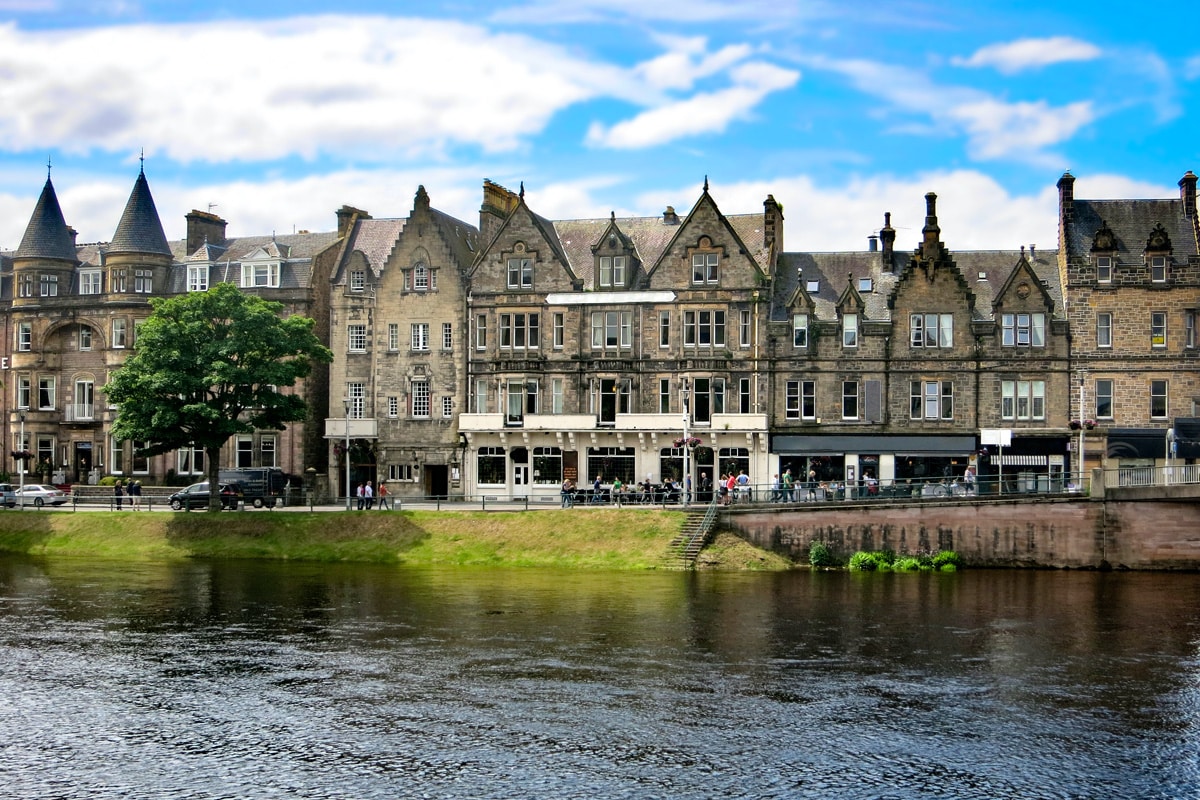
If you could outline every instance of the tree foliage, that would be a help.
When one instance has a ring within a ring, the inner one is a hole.
[[[206,292],[150,300],[154,313],[137,329],[136,351],[113,375],[104,389],[109,401],[120,407],[112,429],[113,438],[146,441],[150,445],[139,451],[151,456],[190,446],[204,449],[210,487],[217,487],[220,449],[231,436],[260,429],[283,430],[285,423],[304,419],[308,410],[302,397],[281,390],[310,374],[314,362],[329,363],[333,356],[313,333],[314,320],[301,316],[282,317],[283,305],[242,292],[230,283],[218,283]],[[211,492],[210,509],[220,509],[219,494]]]

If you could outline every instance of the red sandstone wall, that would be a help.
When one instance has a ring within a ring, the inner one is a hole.
[[[971,505],[965,504],[845,507],[818,510],[811,507],[781,510],[733,511],[723,516],[722,525],[760,547],[785,554],[806,564],[811,543],[819,540],[844,557],[860,550],[891,550],[902,554],[954,549],[973,566],[1015,567],[1094,568],[1107,564],[1115,568],[1146,569],[1200,569],[1200,504],[1193,502],[1110,502],[1081,499],[1045,499]]]

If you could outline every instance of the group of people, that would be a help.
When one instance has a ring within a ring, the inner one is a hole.
[[[369,480],[357,486],[357,510],[372,510],[375,506],[376,494],[372,482]],[[378,488],[378,509],[391,509],[390,498],[386,480],[380,480]]]
[[[633,486],[627,485],[618,477],[614,477],[608,491],[604,487],[603,476],[598,474],[592,483],[592,489],[587,501],[589,505],[609,503],[621,504],[634,503],[668,503],[679,502],[685,492],[690,496],[691,492],[691,482],[690,475],[686,480],[686,486],[682,488],[677,480],[668,477],[661,486],[654,484],[650,476]],[[570,478],[563,480],[560,491],[562,508],[570,508],[574,506],[578,487]]]
[[[140,509],[142,492],[142,485],[140,480],[132,479],[125,483],[122,479],[118,479],[114,485],[114,500],[116,509],[120,511],[123,507],[123,499],[127,494],[130,499],[130,508],[135,511]]]
[[[722,473],[719,480],[719,500],[721,504],[728,505],[738,502],[749,502],[751,498],[751,487],[749,478],[744,469],[737,473]]]

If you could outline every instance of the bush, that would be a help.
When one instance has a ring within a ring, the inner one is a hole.
[[[809,558],[810,566],[819,568],[834,567],[840,566],[840,562],[824,543],[814,541],[810,547]]]
[[[935,554],[932,559],[932,565],[934,569],[945,571],[952,571],[962,567],[962,560],[959,554],[954,551],[942,551]],[[952,569],[946,570],[949,565]]]
[[[859,551],[852,556],[849,563],[849,569],[853,571],[888,571],[891,567],[891,560],[886,553],[876,552],[867,552]]]
[[[915,557],[901,557],[892,563],[891,569],[898,572],[905,571],[917,571],[930,568],[920,559]]]

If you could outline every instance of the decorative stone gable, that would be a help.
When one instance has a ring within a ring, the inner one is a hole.
[[[1170,239],[1166,230],[1161,223],[1157,223],[1150,234],[1145,247],[1147,253],[1154,252],[1163,253],[1168,252],[1172,249]]]
[[[1118,249],[1118,244],[1116,236],[1107,223],[1103,223],[1094,235],[1091,249],[1093,253],[1110,253]]]

